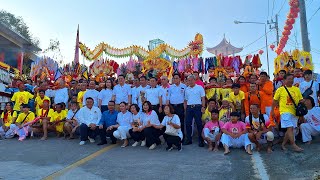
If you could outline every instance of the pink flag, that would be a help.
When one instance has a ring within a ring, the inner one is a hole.
[[[75,53],[74,60],[74,64],[78,64],[79,62],[79,26],[78,24],[77,35],[76,40]]]

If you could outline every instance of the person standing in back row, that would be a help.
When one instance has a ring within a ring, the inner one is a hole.
[[[188,76],[188,80],[189,86],[186,88],[185,95],[186,119],[186,138],[183,144],[184,145],[188,145],[192,144],[192,136],[191,138],[192,131],[192,127],[193,117],[195,121],[197,126],[199,143],[199,147],[204,147],[203,139],[201,135],[203,127],[201,119],[202,113],[205,112],[205,93],[204,88],[203,88],[195,83],[196,79],[194,75],[190,75]]]
[[[119,75],[118,78],[118,83],[115,87],[114,85],[112,101],[116,101],[114,102],[116,103],[115,108],[118,112],[119,110],[119,106],[121,102],[124,102],[128,104],[128,106],[130,106],[132,102],[132,93],[130,85],[129,85],[125,83],[125,79],[124,75]]]

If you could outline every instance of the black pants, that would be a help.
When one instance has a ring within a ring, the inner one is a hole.
[[[159,118],[159,109],[160,105],[159,104],[157,105],[152,105],[152,110],[154,110],[158,116]],[[159,119],[161,123],[162,120]]]
[[[179,147],[181,146],[181,140],[179,136],[174,136],[168,135],[164,133],[163,136],[167,143],[168,147],[172,147],[172,145],[176,145],[174,146]]]
[[[143,130],[143,133],[146,139],[146,146],[149,147],[153,144],[156,143],[157,145],[161,144],[160,138],[158,137],[162,135],[161,130],[157,129],[153,127],[148,127]]]
[[[186,136],[184,135],[185,133],[185,112],[183,103],[181,104],[170,104],[173,106],[174,110],[174,114],[178,115],[178,116],[180,120],[182,133],[183,133],[183,136]]]
[[[85,141],[88,140],[88,135],[91,138],[95,139],[96,135],[97,135],[97,131],[98,127],[94,130],[90,129],[91,128],[86,125],[87,124],[82,123],[80,126],[80,139],[81,141]]]
[[[113,136],[113,132],[117,129],[108,130],[107,131],[105,126],[104,125],[103,129],[99,129],[99,135],[102,143],[103,142],[107,142],[106,137],[110,137],[111,141],[114,143],[115,143],[117,139]]]
[[[143,131],[140,132],[136,131],[138,132],[133,132],[132,128],[131,130],[130,128],[129,133],[130,135],[133,140],[138,142],[141,141],[145,140],[145,137]]]

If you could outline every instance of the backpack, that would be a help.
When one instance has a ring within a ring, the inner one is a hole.
[[[263,114],[259,114],[259,122],[261,127],[261,124],[264,124],[265,126],[265,122],[264,115]],[[250,112],[249,118],[249,122],[250,122],[251,129],[253,129],[253,125],[252,120],[253,116]]]

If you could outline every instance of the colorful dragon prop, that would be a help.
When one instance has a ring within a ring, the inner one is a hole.
[[[312,70],[314,69],[312,61],[312,57],[310,53],[309,52],[301,51],[300,51],[296,49],[297,50],[295,50],[291,52],[284,52],[282,53],[274,59],[274,65],[275,73],[277,73],[281,70],[283,69],[287,71],[288,72],[293,72],[294,68],[301,68],[304,70],[308,70],[306,69]]]
[[[105,43],[101,43],[95,47],[96,48],[92,51],[86,46],[82,43],[80,41],[79,45],[82,55],[83,55],[89,60],[95,60],[103,54],[103,52],[109,56],[118,58],[127,57],[134,55],[141,57],[146,60],[160,58],[161,54],[165,53],[170,56],[174,58],[181,58],[185,57],[192,56],[196,57],[203,52],[203,39],[202,35],[198,33],[195,37],[194,41],[190,42],[187,47],[181,50],[178,50],[174,48],[167,44],[161,44],[153,50],[149,51],[144,48],[140,46],[135,45],[121,49],[115,48]]]

